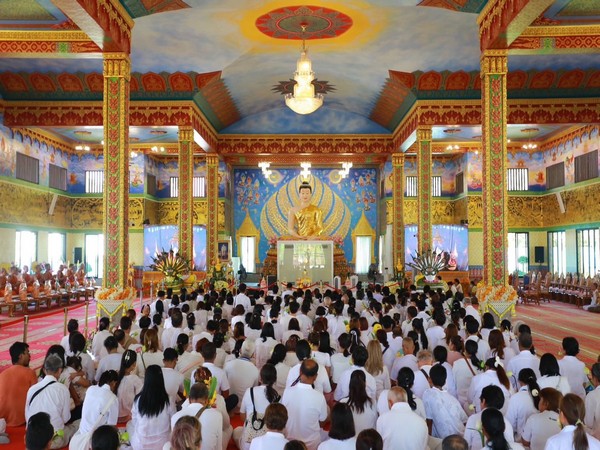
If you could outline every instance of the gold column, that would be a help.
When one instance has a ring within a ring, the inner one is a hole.
[[[432,167],[432,148],[431,144],[432,138],[432,131],[431,127],[419,127],[417,130],[417,163],[418,179],[417,183],[418,191],[418,247],[421,252],[431,249],[432,243],[432,225],[431,221],[432,197],[431,185]]]
[[[129,216],[128,212],[129,202],[129,153],[128,146],[130,77],[131,69],[129,56],[124,53],[105,53],[103,66],[104,84],[103,109],[104,133],[104,188],[103,201],[104,205],[103,224],[105,257],[103,262],[104,266],[103,287],[126,286],[127,282],[127,271],[129,259],[128,250]]]
[[[393,243],[393,263],[396,267],[400,263],[404,268],[405,258],[404,199],[404,153],[396,153],[392,155],[393,194],[393,223],[392,227]]]
[[[218,155],[214,154],[206,154],[207,185],[207,240],[206,257],[207,265],[210,266],[218,260],[218,252],[217,248],[218,244],[218,190],[219,186],[218,179],[218,168],[219,162]]]
[[[179,143],[179,195],[178,199],[179,207],[179,253],[191,261],[193,258],[193,214],[194,210],[193,197],[193,175],[194,171],[193,146],[193,127],[179,127],[178,139]]]
[[[506,179],[507,153],[507,50],[487,50],[482,53],[481,62],[482,92],[482,117],[483,208],[484,270],[483,280],[487,285],[500,286],[507,284],[507,264],[506,257],[508,202]]]

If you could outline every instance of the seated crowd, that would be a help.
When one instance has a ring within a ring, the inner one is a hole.
[[[588,369],[577,357],[579,345],[575,337],[564,337],[560,359],[550,353],[536,356],[530,326],[505,320],[498,327],[490,313],[480,315],[475,297],[466,297],[458,290],[417,293],[414,288],[391,293],[387,287],[334,291],[284,289],[247,295],[244,283],[237,293],[198,290],[177,295],[158,291],[158,297],[143,305],[139,314],[130,309],[113,330],[107,317],[101,319],[93,338],[85,339],[75,319],[68,322],[68,336],[48,350],[39,376],[30,369],[28,344],[16,342],[9,348],[13,365],[0,374],[0,415],[9,427],[27,424],[26,449],[62,448],[104,450],[122,449],[225,450],[231,439],[240,450],[434,449],[507,450],[600,449],[600,362]]]

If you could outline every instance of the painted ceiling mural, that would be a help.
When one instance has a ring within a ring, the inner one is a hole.
[[[141,74],[152,73],[164,78],[163,74],[190,73],[196,74],[219,73],[219,94],[212,103],[199,86],[192,86],[193,97],[201,107],[208,105],[210,119],[219,131],[226,133],[322,133],[323,120],[331,121],[333,133],[380,133],[392,129],[394,124],[377,115],[377,104],[394,73],[436,73],[445,81],[448,73],[464,73],[467,79],[477,79],[480,55],[477,15],[485,5],[486,0],[343,0],[331,1],[315,0],[304,6],[280,0],[163,0],[120,0],[124,7],[135,19],[132,37],[132,71]],[[315,73],[326,95],[321,117],[313,116],[291,118],[283,105],[282,90],[288,89],[295,67],[303,36],[306,40]],[[68,20],[49,0],[5,0],[0,6],[0,29],[69,27]],[[90,59],[9,59],[0,59],[0,73],[11,72],[70,73],[82,77],[91,73],[101,73],[102,61]],[[533,71],[526,79],[531,80],[535,73],[550,69],[560,74],[570,70],[598,70],[597,60],[586,55],[509,56],[510,71]],[[557,0],[533,25],[598,23],[600,7],[594,0]],[[213,106],[229,95],[235,106],[233,114],[223,119]],[[132,95],[153,97],[147,86],[141,86],[139,74],[132,83]],[[408,88],[416,98],[425,95],[416,85]],[[465,95],[477,96],[477,89],[470,91],[467,85]]]

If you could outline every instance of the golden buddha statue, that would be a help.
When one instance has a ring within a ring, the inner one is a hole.
[[[300,186],[298,191],[299,193],[300,205],[290,208],[288,215],[288,231],[289,235],[298,238],[304,239],[316,236],[320,236],[323,232],[323,213],[321,209],[310,203],[312,195],[312,188],[309,183],[303,182]]]

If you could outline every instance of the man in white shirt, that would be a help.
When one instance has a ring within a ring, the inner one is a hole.
[[[264,435],[254,438],[251,442],[249,450],[283,450],[288,441],[284,435],[284,430],[288,420],[288,415],[286,407],[284,405],[277,403],[272,403],[266,408],[264,418],[264,425],[267,430]]]
[[[489,358],[490,354],[490,347],[487,341],[478,336],[479,331],[480,323],[470,317],[473,317],[468,315],[465,319],[465,327],[467,335],[466,340],[473,340],[478,343],[478,347],[477,356],[480,361],[485,361]]]
[[[172,348],[166,348],[163,353],[163,366],[162,370],[165,384],[165,388],[169,396],[170,402],[173,409],[176,409],[176,405],[180,398],[183,398],[184,384],[183,386],[184,379],[184,375],[178,371],[176,369],[178,358],[177,351]]]
[[[171,322],[172,326],[169,328],[164,328],[161,339],[162,349],[171,348],[176,348],[177,337],[183,332],[183,315],[181,311],[177,308],[173,308],[171,311]]]
[[[70,418],[70,396],[68,388],[58,381],[63,369],[63,361],[58,355],[50,354],[44,362],[44,370],[46,374],[43,380],[29,388],[26,399],[25,410],[25,416],[27,421],[32,416],[39,412],[45,412],[49,414],[51,423],[56,433],[62,430],[52,441],[50,447],[52,449],[59,449],[67,445],[79,427],[79,420],[67,425],[66,424]]]
[[[293,296],[293,291],[292,286],[293,286],[291,282],[288,282],[286,286],[286,289],[281,293],[281,297],[285,302],[286,296]]]
[[[519,338],[519,347],[520,353],[510,359],[505,370],[508,372],[512,372],[512,376],[510,378],[511,384],[514,390],[517,391],[519,387],[518,380],[518,375],[522,369],[529,368],[533,370],[536,375],[536,378],[540,378],[539,365],[539,360],[536,355],[532,354],[530,350],[532,346],[532,336],[528,333],[520,333]]]
[[[413,330],[412,321],[416,316],[417,316],[418,312],[417,308],[414,306],[409,306],[407,309],[407,318],[403,323],[402,321],[401,329],[402,327],[403,336],[407,336],[409,332]]]
[[[470,316],[474,318],[479,324],[481,327],[481,316],[478,310],[474,307],[472,303],[472,299],[468,297],[464,299],[464,303],[466,314],[466,316]]]
[[[407,398],[406,391],[400,387],[393,387],[388,393],[388,403],[391,410],[383,414],[377,420],[376,428],[383,440],[383,450],[426,450],[428,441],[428,429],[425,420],[417,414],[413,412],[407,402]]]
[[[414,371],[414,383],[412,388],[413,394],[417,397],[422,399],[424,392],[431,387],[429,380],[429,372],[433,363],[433,356],[431,352],[427,350],[422,350],[418,352],[417,357],[418,370]]]
[[[222,450],[223,430],[223,416],[217,409],[211,408],[207,405],[208,399],[208,387],[203,383],[196,383],[191,386],[189,396],[189,405],[185,406],[182,410],[173,415],[171,419],[171,429],[174,429],[177,422],[182,416],[192,416],[197,417],[201,425],[202,450]]]
[[[259,371],[251,359],[254,354],[255,346],[254,341],[247,339],[243,342],[240,352],[240,357],[227,362],[224,367],[230,387],[231,393],[236,395],[241,399],[244,395],[247,389],[258,385],[259,375]],[[237,407],[234,411],[238,411]]]
[[[296,349],[296,356],[300,362],[290,369],[286,381],[286,388],[288,388],[299,379],[300,375],[301,362],[307,359],[311,358],[311,351],[310,344],[305,340],[301,340],[297,342]],[[332,389],[325,366],[319,365],[317,377],[313,384],[314,388],[318,391],[324,394],[330,393]]]
[[[600,367],[600,363],[595,363],[591,369],[591,380],[594,390],[588,393],[585,400],[585,408],[586,412],[585,417],[585,425],[589,429],[591,434],[598,439],[600,439]]]
[[[586,395],[585,387],[589,382],[586,373],[586,367],[584,363],[576,358],[576,356],[579,352],[579,344],[576,338],[572,337],[565,337],[562,342],[562,345],[565,355],[562,359],[558,361],[561,375],[567,377],[571,388],[571,392],[584,399]]]
[[[322,440],[322,432],[321,428],[328,419],[328,411],[325,398],[322,393],[312,388],[312,385],[316,379],[319,365],[312,359],[308,359],[302,362],[300,370],[300,380],[295,385],[285,389],[280,403],[285,406],[288,411],[287,434],[288,439],[295,439],[303,441],[306,445],[308,450],[316,450]]]
[[[239,292],[234,298],[234,305],[233,303],[234,309],[238,305],[242,305],[247,313],[252,311],[252,306],[250,298],[246,294],[246,284],[242,282],[239,286]]]
[[[433,386],[425,391],[423,395],[423,401],[426,413],[427,421],[431,428],[433,437],[443,439],[448,436],[454,434],[463,434],[465,429],[464,425],[468,418],[462,407],[456,398],[443,388],[446,382],[447,372],[445,367],[439,364],[431,367],[429,374],[430,379]]]
[[[207,342],[202,346],[201,353],[205,362],[201,366],[208,368],[213,376],[217,378],[217,392],[221,394],[224,398],[228,412],[234,409],[239,400],[238,395],[229,395],[230,387],[226,372],[214,364],[216,357],[216,348],[215,344],[211,342]],[[195,371],[191,373],[191,378],[193,381]]]
[[[445,345],[445,334],[444,325],[446,321],[446,315],[442,312],[436,313],[436,314],[431,323],[431,325],[426,331],[428,342],[428,350],[433,351],[437,345]]]
[[[105,371],[110,370],[114,370],[118,372],[120,368],[122,355],[118,351],[118,342],[114,336],[110,335],[110,336],[106,338],[104,342],[104,346],[108,354],[101,359],[96,371],[95,380],[97,382],[99,382],[101,376]]]
[[[352,359],[354,363],[350,368],[343,372],[340,378],[336,389],[334,393],[334,398],[337,402],[344,398],[348,397],[350,380],[352,373],[356,370],[361,370],[365,373],[366,379],[366,391],[369,398],[374,402],[376,401],[376,382],[373,376],[369,373],[368,373],[364,367],[368,358],[368,353],[365,347],[356,345],[352,353]]]
[[[413,339],[409,337],[402,338],[402,346],[403,356],[395,359],[390,373],[390,377],[392,380],[396,380],[398,376],[399,371],[404,367],[409,367],[411,370],[416,371],[418,370],[418,363],[417,358],[414,354],[415,350],[415,344]]]

